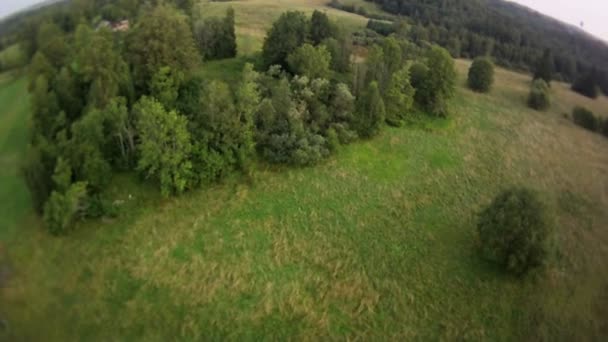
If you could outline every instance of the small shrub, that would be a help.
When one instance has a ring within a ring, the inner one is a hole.
[[[533,81],[530,93],[528,99],[528,106],[533,109],[540,111],[544,111],[550,107],[550,92],[549,87],[545,81],[541,79],[537,79]]]
[[[468,84],[469,88],[475,91],[484,93],[489,92],[494,80],[494,66],[490,59],[486,57],[480,57],[475,59],[471,66],[469,70],[468,77]]]
[[[595,115],[590,111],[585,108],[581,107],[575,107],[572,115],[574,123],[586,129],[594,132],[598,130],[599,126],[599,122]]]
[[[477,226],[481,245],[482,255],[489,260],[497,263],[507,271],[519,275],[523,274],[535,267],[541,266],[545,261],[547,254],[547,241],[550,229],[545,217],[545,208],[534,192],[524,188],[516,188],[501,192],[488,207],[481,212]]]

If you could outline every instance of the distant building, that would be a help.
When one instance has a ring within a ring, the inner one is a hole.
[[[130,28],[130,24],[129,20],[123,20],[112,24],[112,30],[116,32],[117,31],[124,32],[129,30]]]
[[[99,30],[103,28],[107,28],[113,31],[114,32],[124,32],[129,30],[130,28],[130,24],[129,20],[124,20],[116,22],[110,22],[106,20],[102,20],[97,26],[96,30]]]

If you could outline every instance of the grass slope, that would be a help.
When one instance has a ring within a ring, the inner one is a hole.
[[[599,339],[606,334],[608,274],[605,263],[608,257],[608,217],[604,209],[608,203],[608,140],[579,128],[563,118],[559,111],[540,113],[528,110],[525,105],[529,77],[498,69],[496,86],[490,95],[474,94],[463,87],[469,62],[458,61],[460,81],[450,120],[419,120],[409,128],[386,128],[379,137],[342,148],[337,156],[316,167],[299,169],[260,169],[252,186],[236,179],[177,198],[162,200],[156,190],[127,175],[118,176],[109,190],[122,209],[118,219],[84,223],[66,238],[52,238],[35,222],[26,222],[7,249],[15,272],[9,286],[0,290],[0,312],[10,325],[4,336],[10,339],[81,340],[167,340],[354,339],[472,339],[476,340],[557,339]],[[541,191],[552,211],[561,252],[553,256],[553,265],[544,277],[522,281],[506,276],[478,258],[475,249],[475,214],[501,189],[512,184],[528,185]],[[569,95],[560,87],[553,87],[559,106],[569,107]],[[2,114],[3,127],[10,121]]]
[[[328,0],[242,0],[238,1],[223,1],[219,2],[205,1],[201,2],[199,8],[201,17],[224,16],[229,6],[235,9],[235,15],[238,51],[239,55],[247,55],[261,50],[267,30],[271,27],[273,22],[285,11],[301,11],[310,15],[314,10],[320,10],[326,13],[339,24],[351,29],[361,28],[366,26],[368,19],[362,16],[334,9],[326,6]]]

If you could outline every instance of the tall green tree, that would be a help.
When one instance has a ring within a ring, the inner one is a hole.
[[[597,78],[597,69],[591,68],[586,72],[579,77],[572,85],[572,89],[580,94],[593,99],[597,98],[599,95],[599,90]]]
[[[314,45],[318,45],[326,39],[332,37],[334,34],[334,28],[327,15],[321,11],[315,10],[312,15],[311,19],[310,28],[310,39]]]
[[[541,58],[537,62],[536,67],[534,73],[534,80],[539,79],[543,79],[548,85],[552,81],[554,70],[555,69],[554,60],[550,49],[545,49]]]
[[[433,115],[440,116],[448,116],[448,102],[453,96],[455,92],[456,72],[454,62],[449,53],[444,49],[437,46],[432,46],[426,53],[426,65],[421,67],[415,64],[412,70],[412,84],[416,90],[415,97],[416,103],[424,110]]]
[[[171,109],[175,108],[177,99],[179,94],[179,90],[183,77],[179,72],[175,72],[171,68],[166,66],[167,67],[161,67],[154,75],[150,83],[150,95],[159,101],[167,109]]]
[[[274,22],[265,39],[262,52],[262,56],[264,67],[267,68],[273,65],[280,65],[287,68],[287,57],[307,40],[309,29],[309,22],[304,13],[297,11],[289,11],[284,13]]]
[[[388,124],[395,126],[399,126],[411,110],[414,99],[415,90],[410,82],[409,70],[407,68],[403,68],[392,75],[385,95],[386,113],[386,120]]]
[[[326,47],[322,45],[315,47],[309,44],[304,44],[289,55],[287,60],[291,71],[297,74],[305,76],[310,79],[321,78],[327,78],[330,74],[330,70],[331,56]]]
[[[138,22],[131,31],[127,46],[129,59],[133,69],[133,78],[140,91],[147,91],[151,79],[160,68],[167,66],[176,72],[186,75],[199,66],[201,58],[196,48],[189,22],[187,17],[172,7],[161,4],[155,7],[148,12],[143,14]]]
[[[186,118],[174,111],[166,111],[160,102],[152,98],[142,97],[136,104],[133,109],[136,120],[136,126],[140,142],[138,146],[139,158],[137,169],[147,177],[151,177],[160,181],[161,193],[165,196],[183,192],[187,187],[192,175],[192,166],[190,159],[192,147],[190,135],[187,128],[188,123]]]
[[[37,37],[37,43],[38,51],[45,55],[53,66],[57,68],[62,67],[69,52],[64,32],[55,24],[53,22],[47,21],[41,24],[38,30]]]
[[[44,212],[43,219],[50,233],[54,235],[60,235],[65,233],[73,224],[77,218],[83,217],[86,209],[87,189],[87,184],[83,182],[71,183],[72,173],[70,164],[60,157],[57,162],[53,178],[56,190],[52,192],[48,200],[44,206]]]
[[[108,183],[111,173],[111,167],[104,154],[104,150],[107,140],[104,128],[106,122],[103,111],[93,109],[87,113],[72,125],[71,130],[72,135],[70,140],[67,159],[69,160],[73,170],[75,180],[86,182],[94,191],[101,191]]]
[[[114,141],[114,145],[120,154],[111,158],[121,166],[126,168],[132,166],[136,149],[135,141],[136,135],[135,124],[132,116],[127,107],[125,98],[118,97],[111,100],[104,110],[104,116],[108,130],[108,134],[107,139]]]
[[[373,136],[379,132],[382,124],[385,120],[386,115],[384,102],[380,93],[379,87],[377,82],[373,81],[369,85],[362,97],[358,100],[357,109],[357,129],[360,136],[366,138]]]
[[[122,85],[124,85],[130,79],[128,67],[120,54],[117,46],[115,46],[112,34],[109,30],[103,29],[93,32],[86,25],[82,24],[77,28],[75,45],[78,47],[76,58],[76,67],[84,82],[89,83],[88,92],[88,105],[99,108],[105,107],[111,99],[118,95]]]

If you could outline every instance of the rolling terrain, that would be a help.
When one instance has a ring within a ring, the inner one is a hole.
[[[80,223],[67,237],[52,238],[29,208],[27,190],[18,176],[19,155],[27,144],[28,100],[25,78],[0,77],[0,198],[3,212],[0,221],[0,264],[11,271],[0,293],[0,340],[203,340],[318,339],[409,340],[465,339],[472,340],[572,339],[597,340],[608,335],[608,274],[605,261],[608,257],[608,139],[575,126],[567,117],[575,105],[583,105],[604,117],[608,116],[608,98],[590,100],[571,92],[566,84],[553,83],[553,107],[543,114],[525,107],[531,76],[498,69],[492,93],[484,95],[467,91],[465,83],[470,61],[458,60],[458,85],[449,120],[414,116],[407,127],[385,128],[379,136],[341,148],[337,155],[312,168],[271,167],[260,163],[250,183],[235,176],[218,185],[170,199],[163,198],[157,189],[130,173],[116,176],[108,190],[119,208],[118,217]],[[559,247],[545,273],[520,279],[508,276],[479,258],[476,248],[476,214],[501,190],[512,185],[525,185],[539,191],[549,207],[556,232],[552,242]],[[255,0],[203,4],[204,15],[222,14],[228,5],[235,7],[240,58],[205,64],[203,75],[230,79],[241,67],[249,54],[260,49],[266,27],[283,11],[293,9],[311,11],[324,5],[325,1],[277,1]],[[366,18],[324,7],[330,15],[352,25],[365,25]]]

